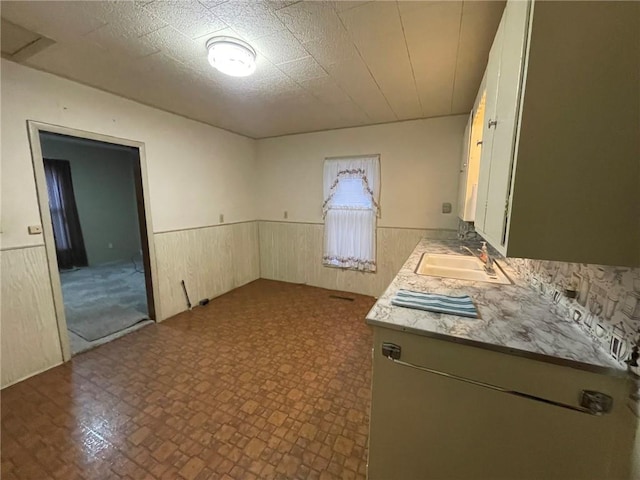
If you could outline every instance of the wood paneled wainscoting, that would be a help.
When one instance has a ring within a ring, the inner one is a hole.
[[[1,315],[0,326],[1,348],[1,385],[5,386],[55,366],[63,361],[46,253],[44,244],[1,250]]]
[[[157,233],[153,235],[156,254],[158,295],[156,299],[157,322],[188,309],[180,281],[185,280],[192,304],[204,298],[213,298],[260,278],[298,283],[378,297],[391,281],[421,237],[453,238],[456,231],[381,227],[377,228],[377,273],[367,273],[324,267],[321,262],[323,243],[323,224],[259,221],[239,223]],[[59,364],[63,361],[45,249],[43,245],[2,250],[2,388]]]
[[[193,305],[203,298],[213,298],[259,278],[259,246],[257,221],[239,223],[154,234],[158,278],[153,278],[160,292],[155,301],[158,322],[188,309],[180,281],[185,279]],[[60,334],[58,329],[48,262],[44,244],[3,250],[1,254],[2,281],[1,286],[1,329],[2,367],[1,386],[5,387],[63,362]]]
[[[441,239],[455,238],[456,232],[452,230],[420,229],[385,227],[377,227],[377,273],[367,273],[322,266],[323,240],[324,224],[284,222],[259,221],[260,253],[260,274],[261,278],[311,285],[329,289],[345,291],[377,297],[382,294],[399,270],[420,239],[426,237]]]
[[[187,309],[186,301],[180,280],[185,281],[192,305],[203,299],[216,297],[259,278],[260,276],[259,257],[258,224],[254,221],[229,224],[154,234],[158,272],[159,302],[162,314],[161,321]]]

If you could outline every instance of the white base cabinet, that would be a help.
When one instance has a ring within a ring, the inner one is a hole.
[[[457,479],[579,480],[626,479],[630,474],[635,422],[625,402],[631,388],[625,379],[618,378],[374,326],[373,378],[368,480]],[[599,417],[488,389],[469,383],[429,373],[392,362],[381,354],[383,341],[402,346],[401,360],[416,365],[578,406],[579,393],[584,389],[600,391],[614,397],[613,410]]]

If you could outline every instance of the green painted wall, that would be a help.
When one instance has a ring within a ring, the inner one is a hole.
[[[127,150],[104,146],[98,142],[93,145],[85,141],[70,141],[56,136],[43,134],[41,138],[43,157],[70,161],[73,183],[80,221],[90,267],[110,262],[122,260],[130,261],[133,255],[139,263],[141,247],[137,214],[133,164],[137,159],[137,154]]]

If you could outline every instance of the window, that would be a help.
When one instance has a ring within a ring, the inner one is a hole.
[[[354,208],[373,209],[373,204],[370,196],[366,192],[363,180],[360,178],[343,178],[338,184],[334,195],[332,199],[332,208]]]
[[[379,210],[378,202],[379,192],[379,156],[369,156],[326,159],[324,167],[324,196],[323,213],[325,220],[323,265],[373,272],[376,272],[376,222]]]

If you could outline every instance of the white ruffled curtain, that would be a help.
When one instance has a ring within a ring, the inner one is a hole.
[[[362,157],[351,157],[327,159],[324,164],[324,192],[323,215],[325,219],[323,264],[333,266],[372,272],[376,271],[376,222],[379,211],[378,203],[380,186],[379,155]],[[362,192],[357,191],[362,187]]]

